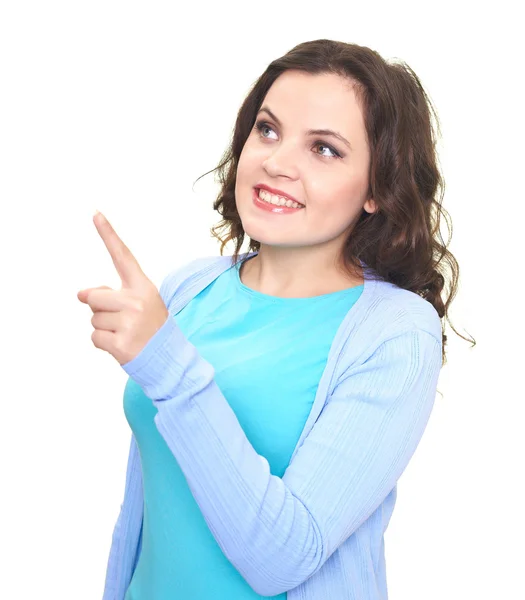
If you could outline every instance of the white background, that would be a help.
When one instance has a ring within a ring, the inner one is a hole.
[[[35,2],[8,0],[0,8],[0,229],[3,413],[0,422],[2,571],[0,597],[14,599],[45,597],[76,600],[101,598],[111,536],[123,496],[130,431],[121,406],[126,374],[112,357],[91,345],[91,310],[76,299],[77,290],[101,284],[119,288],[119,278],[91,219],[95,208],[102,210],[157,286],[168,272],[196,257],[220,253],[208,230],[218,217],[211,208],[218,188],[210,174],[193,186],[195,179],[216,166],[229,141],[238,107],[267,64],[302,41],[329,38],[370,46],[387,58],[404,59],[419,76],[437,108],[442,124],[441,161],[447,186],[444,204],[454,221],[451,249],[461,265],[460,289],[449,313],[457,329],[477,339],[474,350],[448,327],[448,363],[442,370],[434,412],[421,444],[399,483],[397,504],[385,541],[390,600],[453,600],[521,597],[524,556],[523,429],[523,260],[523,96],[518,92],[523,74],[523,46],[518,43],[517,3],[377,3],[329,2],[191,3],[182,8],[171,2],[59,1]]]

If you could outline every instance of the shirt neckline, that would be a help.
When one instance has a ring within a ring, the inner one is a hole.
[[[344,297],[348,295],[352,295],[365,289],[367,278],[363,273],[364,283],[359,285],[329,293],[310,297],[290,298],[285,298],[262,293],[247,286],[243,283],[240,277],[240,269],[242,264],[257,254],[257,251],[246,255],[233,266],[235,283],[239,291],[245,295],[254,299],[258,299],[273,303],[300,304],[308,302],[327,300],[330,298],[334,298]]]

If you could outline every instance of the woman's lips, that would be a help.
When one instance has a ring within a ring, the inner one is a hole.
[[[253,188],[253,201],[256,206],[264,210],[278,214],[282,214],[293,213],[297,212],[303,209],[305,207],[293,208],[291,207],[274,205],[270,203],[260,199],[258,193],[258,188]]]

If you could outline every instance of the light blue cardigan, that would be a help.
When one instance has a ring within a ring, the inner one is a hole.
[[[431,415],[442,361],[441,321],[434,307],[420,296],[381,280],[364,265],[364,290],[343,321],[333,342],[311,411],[283,478],[270,475],[268,460],[255,452],[223,394],[214,381],[214,370],[183,335],[173,318],[168,319],[137,357],[122,367],[158,408],[154,422],[180,466],[209,527],[225,555],[256,592],[268,597],[286,592],[289,600],[387,600],[383,536],[394,508],[398,480],[415,451]],[[124,498],[113,533],[108,562],[103,600],[123,600],[141,550],[143,507],[142,475],[137,444],[132,434],[128,458]],[[159,291],[172,316],[232,264],[230,256],[200,258],[166,276]]]

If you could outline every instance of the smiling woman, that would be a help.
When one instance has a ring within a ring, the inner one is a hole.
[[[387,599],[384,535],[395,505],[398,480],[414,454],[430,418],[445,353],[444,317],[457,286],[457,261],[438,239],[441,179],[437,166],[430,103],[417,77],[406,65],[389,63],[369,48],[327,40],[302,43],[269,65],[240,107],[231,144],[218,168],[222,188],[213,206],[223,218],[212,231],[221,242],[220,255],[229,241],[234,242],[234,255],[200,258],[166,276],[156,296],[120,240],[107,229],[102,231],[119,268],[135,279],[119,297],[128,307],[127,343],[133,350],[122,367],[129,377],[124,393],[124,409],[131,431],[124,500],[113,533],[106,574],[104,600],[166,600],[174,598],[198,600],[249,600],[271,596],[282,600]],[[444,300],[444,260],[452,267],[451,294]],[[88,296],[98,307],[111,298],[101,290]],[[249,252],[239,254],[245,236],[249,236]]]
[[[266,94],[264,104],[257,114],[258,120],[244,144],[238,163],[235,190],[236,208],[245,233],[261,244],[259,256],[251,262],[252,270],[257,268],[260,281],[254,283],[261,292],[268,288],[268,279],[278,279],[277,270],[292,272],[295,280],[303,282],[307,276],[314,293],[322,279],[324,286],[331,279],[335,285],[349,276],[337,271],[343,244],[362,212],[373,213],[376,209],[375,200],[367,195],[370,155],[362,111],[352,82],[336,74],[328,73],[314,75],[295,70],[288,70],[277,79]],[[253,190],[267,185],[279,197],[285,197],[300,203],[305,209],[275,210],[266,218],[252,201]],[[324,125],[323,130],[304,127],[311,123]],[[286,218],[272,218],[273,214],[286,215]],[[300,283],[297,291],[304,290]]]
[[[436,144],[439,134],[439,118],[417,75],[406,63],[385,61],[375,50],[357,45],[323,39],[299,44],[282,57],[273,61],[258,79],[239,109],[232,141],[216,169],[222,187],[213,207],[223,217],[211,232],[221,243],[221,254],[229,241],[234,243],[233,261],[237,262],[243,242],[248,235],[248,251],[258,251],[258,257],[241,266],[241,272],[257,289],[292,294],[314,294],[321,281],[332,280],[335,290],[345,281],[362,281],[362,262],[385,280],[419,295],[434,306],[442,322],[443,364],[446,360],[445,319],[457,335],[466,340],[453,326],[448,316],[450,304],[458,291],[459,265],[441,238],[440,221],[442,215],[451,221],[442,205],[444,182],[438,167]],[[254,208],[253,189],[267,183],[279,195],[305,204],[305,211],[293,211],[284,218],[272,218],[286,214],[284,210],[264,213]],[[448,296],[441,296],[448,283]]]

